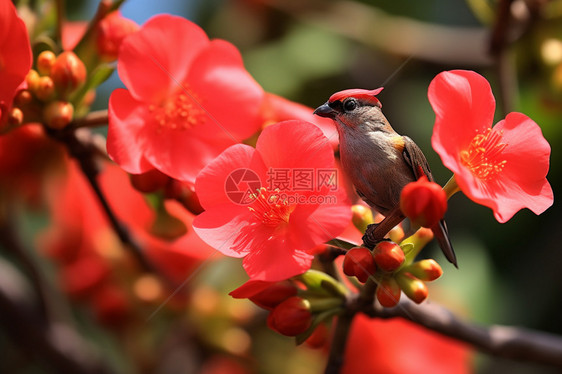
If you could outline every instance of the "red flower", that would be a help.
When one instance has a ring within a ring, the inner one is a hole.
[[[200,172],[196,182],[195,188],[205,212],[195,218],[193,225],[198,235],[209,244],[226,255],[234,257],[244,257],[244,267],[251,278],[269,281],[283,280],[308,270],[313,257],[307,251],[341,233],[350,220],[351,210],[345,198],[345,192],[337,183],[337,179],[333,179],[334,184],[327,183],[327,179],[322,179],[322,173],[334,175],[334,159],[332,149],[327,139],[316,126],[302,121],[288,121],[266,127],[257,142],[256,149],[241,144],[230,147]],[[308,184],[301,185],[298,178],[307,174],[311,178]]]
[[[455,179],[462,191],[475,202],[493,208],[496,219],[500,222],[506,222],[519,210],[526,207],[538,215],[553,204],[553,192],[546,178],[549,166],[550,146],[543,136],[539,126],[528,117],[520,113],[511,113],[492,128],[495,105],[495,101],[489,84],[483,76],[471,71],[457,70],[439,73],[430,84],[428,94],[430,102],[436,114],[436,118],[432,140],[433,147],[440,156],[445,166],[455,173]]]
[[[204,31],[192,22],[176,16],[160,15],[151,19],[137,32],[126,38],[121,45],[118,63],[118,73],[128,89],[117,89],[112,93],[109,103],[109,124],[107,146],[110,156],[125,170],[134,174],[139,174],[155,168],[177,179],[193,182],[201,169],[230,145],[237,143],[255,133],[260,127],[260,109],[264,94],[261,88],[244,69],[240,54],[234,46],[223,40],[209,40]]]
[[[394,374],[431,372],[432,374],[451,373],[459,374],[471,372],[469,363],[470,353],[467,346],[399,318],[389,320],[371,319],[359,313],[354,319],[351,329],[345,355],[344,367],[341,373],[377,373]]]
[[[32,55],[30,43],[25,24],[18,16],[15,8],[11,1],[0,1],[0,83],[0,115],[2,118],[9,107],[18,87],[24,80],[32,65]]]
[[[114,11],[107,15],[100,21],[96,35],[96,43],[98,52],[103,59],[109,61],[117,59],[120,46],[125,38],[132,33],[137,31],[139,27],[135,22],[122,16],[120,11]]]

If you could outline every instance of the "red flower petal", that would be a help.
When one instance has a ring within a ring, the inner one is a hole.
[[[489,182],[484,182],[463,172],[456,176],[459,184],[463,190],[471,191],[469,196],[477,202],[493,209],[496,219],[502,223],[508,221],[516,212],[525,207],[531,210],[536,214],[540,214],[553,204],[553,194],[552,189],[546,178],[548,171],[550,155],[550,146],[543,136],[540,127],[526,115],[519,113],[511,113],[496,125],[492,131],[503,132],[501,142],[507,144],[502,154],[506,162],[505,166],[497,178]]]
[[[318,127],[306,122],[297,120],[286,121],[273,125],[267,127],[260,136],[256,145],[256,150],[261,154],[265,164],[270,168],[303,169],[316,169],[331,167],[335,169],[333,153],[329,142]]]
[[[112,159],[128,172],[134,174],[138,174],[143,173],[155,167],[147,161],[143,154],[143,146],[138,139],[139,133],[142,129],[144,125],[144,118],[146,115],[146,108],[140,105],[131,95],[126,89],[117,89],[112,92],[109,101],[109,122],[107,140],[107,147],[108,153]]]
[[[183,18],[170,15],[158,15],[148,20],[139,31],[131,35],[123,41],[119,54],[118,72],[121,79],[135,99],[153,103],[157,103],[164,99],[169,93],[177,90],[178,84],[184,81],[191,64],[197,55],[209,42],[205,32],[197,25]]]
[[[439,73],[430,83],[428,94],[429,100],[436,114],[436,119],[432,139],[432,145],[436,152],[440,155],[445,166],[456,173],[460,167],[459,156],[460,151],[466,149],[478,131],[482,132],[492,125],[495,107],[495,101],[489,84],[485,78],[473,71],[456,70]]]
[[[296,251],[288,246],[281,240],[271,240],[267,246],[258,251],[257,250],[249,251],[248,255],[244,258],[243,264],[244,268],[251,279],[258,280],[277,281],[284,280],[296,275],[302,274],[310,268],[312,262],[313,256],[301,251]]]
[[[261,177],[265,172],[265,167],[261,158],[254,148],[246,145],[238,144],[227,149],[211,163],[204,168],[198,176],[195,185],[197,195],[201,204],[205,209],[209,209],[215,206],[233,204],[237,201],[241,201],[245,193],[255,193],[257,188],[251,188],[252,182],[259,178],[260,188],[263,184]],[[243,171],[239,176],[237,170]],[[251,191],[246,190],[250,187]]]
[[[312,108],[306,106],[286,99],[271,93],[266,93],[266,100],[262,109],[263,117],[263,122],[267,124],[280,122],[288,120],[302,120],[313,124],[320,128],[332,146],[333,149],[337,149],[339,142],[339,137],[333,120],[314,115]]]
[[[236,144],[249,137],[257,131],[261,125],[261,119],[259,115],[261,103],[264,97],[264,91],[244,68],[241,56],[235,46],[223,40],[213,40],[202,50],[194,61],[188,75],[189,89],[194,92],[197,99],[206,113],[211,114],[205,124],[205,131],[198,131],[197,136],[210,141],[219,141],[228,145]]]
[[[470,357],[470,351],[466,345],[428,330],[400,318],[387,320],[371,319],[363,315],[358,314],[354,319],[345,353],[345,362],[342,374],[373,372],[391,374],[430,372],[436,374],[447,374],[451,373],[460,374],[471,372]],[[408,359],[404,359],[406,352]]]
[[[18,86],[22,83],[32,64],[32,56],[30,43],[25,24],[18,16],[15,8],[11,1],[0,1],[0,83],[0,103],[4,102],[10,104]]]

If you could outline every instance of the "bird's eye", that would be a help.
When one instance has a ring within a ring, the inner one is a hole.
[[[355,99],[348,99],[343,102],[343,107],[346,112],[348,112],[352,111],[357,107],[357,103]]]

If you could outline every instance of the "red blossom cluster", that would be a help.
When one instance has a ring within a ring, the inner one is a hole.
[[[38,202],[45,193],[51,222],[36,244],[56,265],[61,288],[71,298],[90,306],[101,322],[122,327],[139,318],[138,306],[167,304],[165,289],[173,296],[206,259],[217,251],[228,257],[240,258],[249,280],[229,295],[248,299],[268,311],[267,325],[273,330],[319,348],[330,344],[329,329],[358,298],[371,298],[384,307],[396,307],[402,294],[419,304],[429,296],[426,283],[441,277],[442,269],[434,259],[415,260],[417,255],[433,236],[431,229],[445,216],[448,198],[460,188],[472,200],[492,208],[498,221],[505,222],[524,206],[539,214],[553,204],[553,192],[546,178],[551,150],[537,124],[521,113],[512,113],[491,128],[495,104],[488,82],[477,73],[459,70],[440,73],[429,86],[429,98],[436,115],[432,145],[455,176],[445,189],[424,177],[403,188],[400,208],[414,228],[407,232],[399,225],[371,250],[345,238],[353,224],[362,234],[373,221],[372,211],[364,205],[352,205],[337,158],[337,134],[331,120],[314,116],[310,108],[264,91],[245,68],[239,50],[226,40],[210,39],[201,27],[183,18],[170,15],[156,15],[140,27],[103,1],[99,7],[106,10],[87,30],[80,24],[78,36],[63,33],[57,43],[33,56],[27,30],[10,1],[0,0],[0,131],[8,133],[0,138],[0,203],[10,203],[11,196],[22,195]],[[343,372],[414,372],[420,365],[432,368],[432,372],[466,372],[469,350],[461,346],[399,320],[384,322],[357,315],[351,328]],[[112,92],[107,106],[107,145],[80,125],[88,116],[97,86],[116,69],[125,87]],[[154,267],[139,270],[126,246]],[[404,360],[400,355],[406,352],[419,358]],[[332,267],[336,256],[343,260],[342,266]],[[381,101],[370,99],[378,107]]]

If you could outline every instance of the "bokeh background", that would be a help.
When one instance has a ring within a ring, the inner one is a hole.
[[[552,147],[551,166],[548,177],[555,194],[555,204],[540,217],[525,209],[505,224],[497,223],[490,209],[474,204],[460,193],[451,199],[446,218],[459,261],[459,271],[445,263],[434,246],[429,251],[444,264],[445,275],[431,287],[431,299],[480,324],[510,324],[562,334],[562,250],[560,242],[562,211],[556,201],[560,191],[562,158],[562,1],[521,0],[510,2],[515,17],[505,31],[505,42],[498,47],[491,44],[501,0],[382,0],[378,1],[266,0],[127,0],[122,8],[123,15],[141,24],[157,13],[171,13],[183,16],[197,23],[213,38],[223,38],[235,44],[242,52],[247,69],[266,90],[314,108],[326,101],[330,94],[341,89],[386,87],[380,96],[385,114],[397,131],[414,139],[425,152],[437,181],[443,185],[451,175],[430,145],[434,116],[427,98],[427,88],[433,77],[445,69],[472,69],[485,76],[491,83],[497,101],[496,122],[505,116],[504,110],[524,112],[539,124]],[[230,330],[231,336],[221,343],[234,355],[240,347],[252,340],[253,354],[262,373],[310,373],[322,371],[323,354],[305,348],[296,350],[292,339],[281,337],[270,331],[256,328],[249,334],[241,330]],[[189,282],[202,301],[202,322],[210,331],[227,330],[230,325],[215,310],[252,308],[236,306],[225,294],[243,281],[237,261],[221,260],[208,265]],[[81,328],[124,373],[135,372],[138,363],[131,363],[111,333],[88,319],[88,312],[79,308],[75,311]],[[475,357],[475,371],[481,373],[555,373],[552,369],[479,355]],[[42,373],[40,363],[24,363],[10,341],[0,333],[0,351],[6,359],[0,359],[0,371],[17,369],[27,373]],[[89,19],[95,11],[98,1],[66,1],[70,20]],[[112,89],[122,86],[116,73],[98,91],[94,109],[105,109]],[[28,219],[26,233],[31,239],[49,218],[35,216]],[[173,325],[163,317],[148,320],[156,334],[165,335]],[[170,353],[179,367],[189,367],[188,349]],[[144,339],[155,341],[154,335]]]

